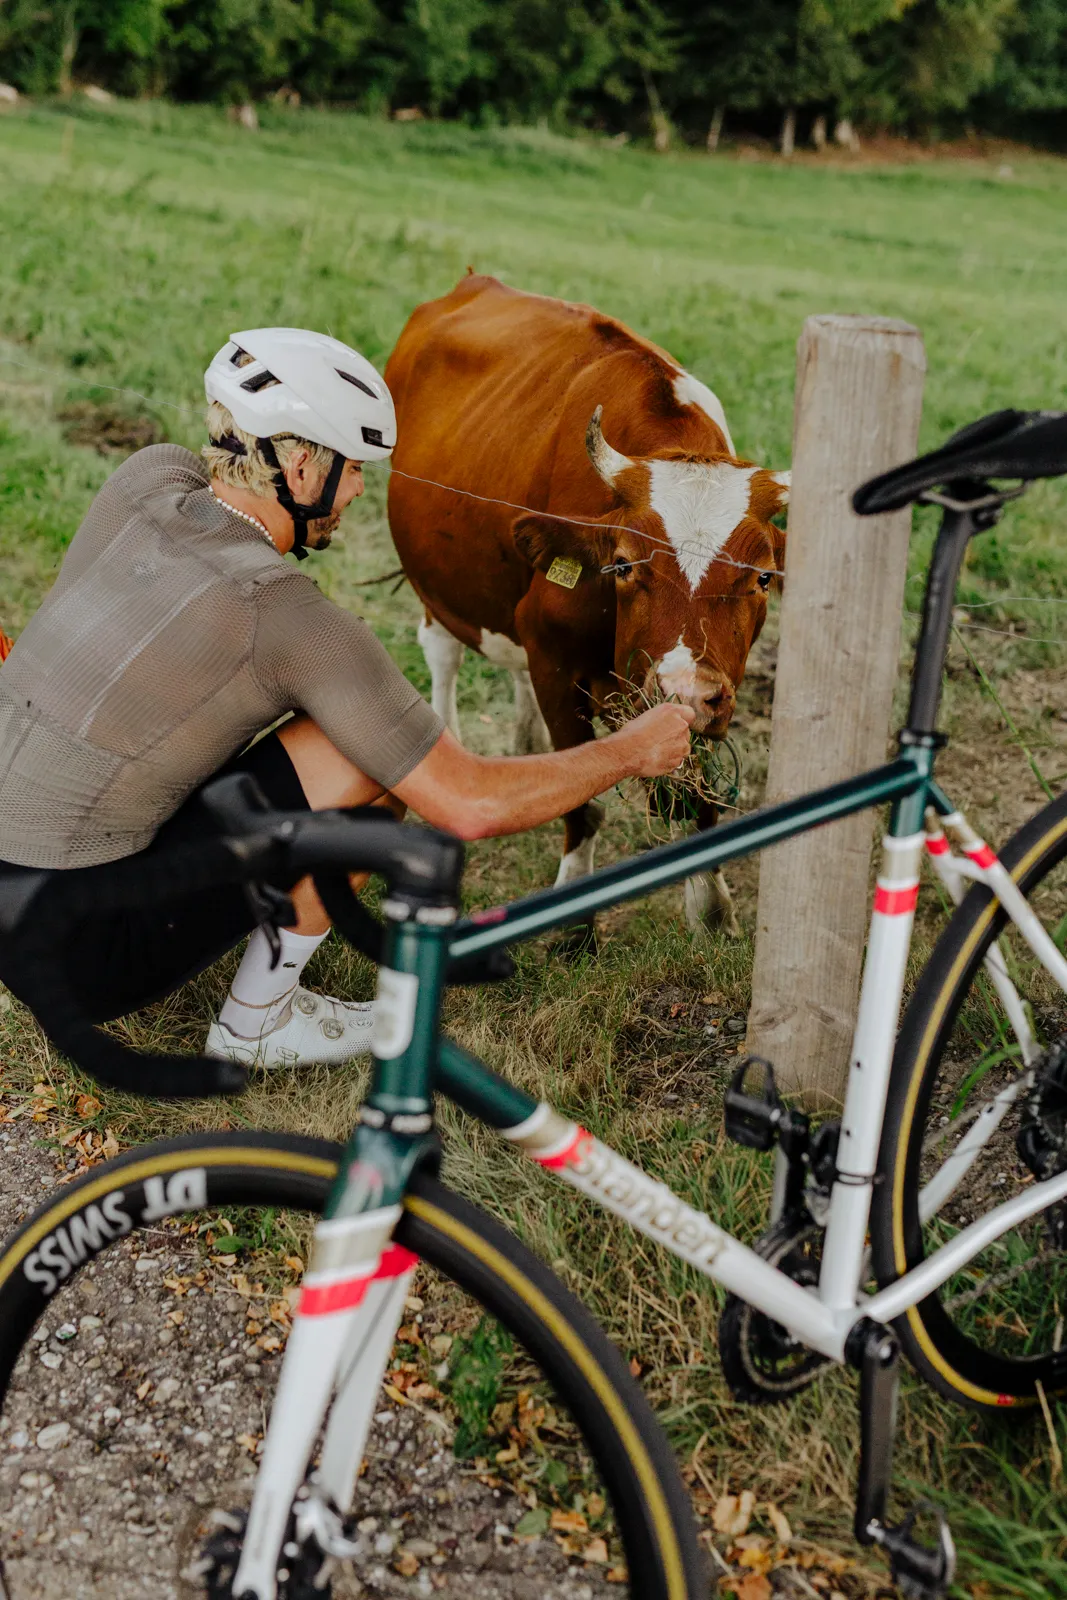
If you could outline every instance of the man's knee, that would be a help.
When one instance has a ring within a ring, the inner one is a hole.
[[[382,803],[391,800],[376,781],[365,774],[342,754],[310,717],[298,715],[277,729],[277,735],[292,763],[309,806],[313,810]]]

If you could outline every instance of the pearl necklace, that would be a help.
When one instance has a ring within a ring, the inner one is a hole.
[[[243,520],[258,531],[265,540],[277,551],[277,547],[273,539],[266,527],[254,516],[238,509],[223,499],[212,488],[211,492],[218,503],[233,515]]]

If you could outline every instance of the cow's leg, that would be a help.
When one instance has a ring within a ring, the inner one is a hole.
[[[437,619],[428,612],[418,629],[418,639],[431,675],[431,705],[456,738],[460,737],[457,697],[457,680],[465,648]]]
[[[518,755],[549,752],[553,746],[532,685],[526,649],[507,636],[482,629],[479,648],[484,657],[495,665],[506,668],[511,674],[514,686],[515,725],[514,740],[514,753]]]
[[[595,735],[586,707],[590,704],[587,686],[559,670],[560,651],[553,642],[546,647],[532,648],[529,653],[531,688],[540,709],[551,746],[557,750],[572,748],[590,741]],[[593,799],[563,815],[566,839],[555,882],[557,887],[574,882],[592,871],[596,836],[605,816],[604,807]],[[585,921],[568,926],[553,945],[560,954],[575,955],[596,952],[595,919],[590,915]]]
[[[730,890],[721,868],[696,874],[685,881],[684,899],[686,923],[695,936],[708,929],[721,930],[731,937],[740,937],[740,928]],[[718,808],[713,805],[700,807],[696,826],[699,833],[714,826],[718,818]]]
[[[722,871],[718,868],[712,872],[697,874],[685,881],[685,912],[687,925],[695,935],[708,928],[720,929],[732,937],[740,937],[740,928],[731,894]]]
[[[512,670],[515,701],[515,751],[517,755],[545,753],[552,749],[552,741],[534,691],[529,671],[524,669]]]
[[[596,837],[605,815],[604,807],[595,801],[591,801],[565,815],[565,848],[559,866],[555,883],[556,887],[570,883],[591,873],[593,869]]]

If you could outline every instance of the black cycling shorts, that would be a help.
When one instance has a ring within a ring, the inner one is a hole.
[[[104,1022],[133,1011],[174,991],[235,946],[257,923],[241,885],[221,885],[170,902],[158,909],[110,913],[89,919],[73,930],[62,956],[74,992],[93,1021]],[[308,805],[293,764],[277,734],[270,734],[230,761],[209,782],[226,773],[248,772],[255,778],[271,805],[279,810],[308,810]],[[200,799],[201,788],[193,792],[140,856],[147,857],[178,844],[201,840],[221,831]],[[0,980],[5,981],[3,942],[0,938]],[[23,870],[0,863],[7,873]]]

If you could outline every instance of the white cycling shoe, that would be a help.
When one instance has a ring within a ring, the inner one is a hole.
[[[317,1065],[337,1065],[369,1052],[373,1027],[374,1002],[346,1002],[316,994],[298,986],[290,1003],[288,1017],[268,1032],[254,1038],[241,1037],[218,1019],[211,1024],[203,1052],[210,1057],[231,1060],[250,1067],[289,1068]]]

